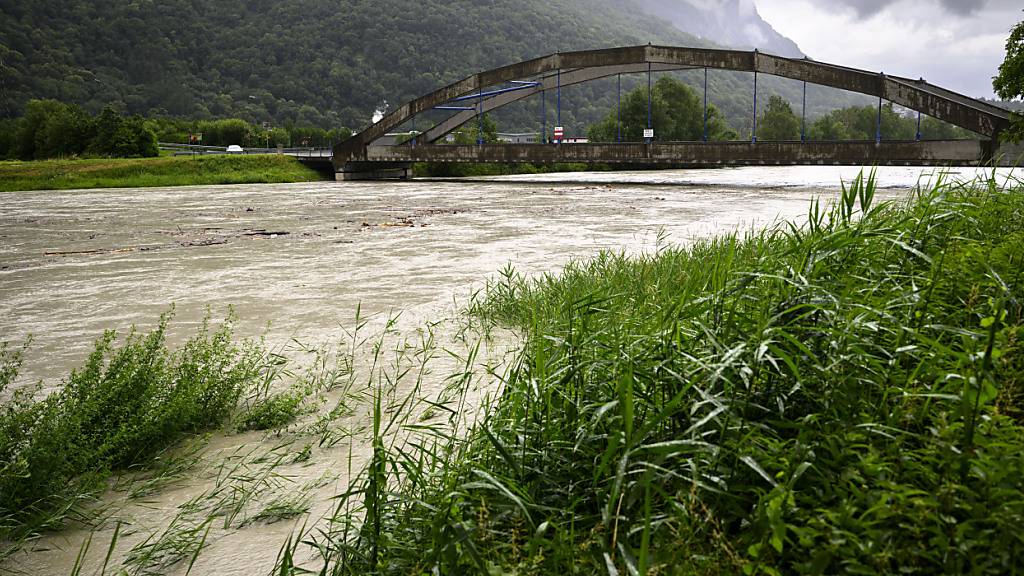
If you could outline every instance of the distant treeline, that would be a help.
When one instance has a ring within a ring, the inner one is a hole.
[[[289,126],[270,128],[263,128],[237,118],[199,121],[165,118],[157,118],[150,121],[156,131],[161,142],[186,143],[200,143],[204,145],[219,146],[239,145],[246,148],[307,147],[329,147],[350,137],[352,133],[349,128],[337,128],[328,130],[312,126]],[[201,142],[191,142],[189,137],[201,135]]]
[[[853,140],[875,140],[879,129],[883,140],[913,140],[919,137],[932,140],[977,138],[973,133],[931,117],[922,116],[919,125],[916,113],[887,104],[880,109],[876,106],[853,106],[833,111],[816,119],[804,122],[785,98],[774,94],[758,116],[757,139],[772,141],[800,140],[802,136],[809,140],[830,141]],[[621,108],[612,108],[603,120],[591,126],[588,135],[591,140],[609,142],[619,138],[631,142],[640,141],[649,120],[657,141],[696,141],[704,137],[704,109],[702,99],[693,88],[674,78],[666,76],[655,82],[650,100],[651,112],[648,120],[648,99],[646,86],[636,87],[623,98]],[[713,104],[707,109],[707,136],[709,140],[730,140],[751,138],[751,131],[731,127]]]
[[[878,126],[878,108],[871,106],[845,108],[834,111],[814,121],[808,128],[808,137],[813,140],[868,140],[875,139]],[[904,115],[890,103],[881,108],[881,137],[886,140],[914,140],[918,133],[918,122],[916,114]],[[928,116],[922,116],[920,122],[920,135],[922,139],[932,140],[965,139],[979,138],[978,135],[966,130]]]
[[[32,100],[27,105],[23,117],[13,119],[0,120],[0,159],[20,159],[24,160],[77,157],[150,157],[159,155],[158,142],[193,143],[214,146],[240,145],[244,147],[328,147],[349,137],[352,132],[346,128],[327,130],[318,127],[290,126],[275,128],[258,127],[239,119],[208,120],[198,121],[170,118],[123,117],[111,107],[106,107],[96,116],[91,115],[78,106],[65,104],[55,100]]]
[[[157,136],[141,116],[123,117],[109,107],[105,108],[96,116],[90,115],[78,106],[64,104],[54,100],[32,100],[26,106],[24,115],[19,119],[4,120],[0,127],[0,158],[17,158],[26,160],[76,156],[147,157],[158,155]]]

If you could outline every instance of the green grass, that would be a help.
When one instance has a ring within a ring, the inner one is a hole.
[[[278,155],[213,155],[192,157],[185,156],[132,159],[47,160],[24,162],[0,161],[0,192],[9,191],[103,188],[270,183],[304,182],[324,179],[321,174],[290,157]]]
[[[427,426],[410,442],[389,448],[378,430],[411,422],[380,424],[380,407],[375,411],[372,459],[362,481],[337,500],[351,526],[317,542],[328,574],[1019,574],[1024,547],[1024,358],[1020,342],[1024,320],[1024,185],[987,180],[922,188],[905,204],[875,204],[873,178],[854,181],[832,207],[812,203],[804,227],[785,223],[742,235],[729,235],[633,257],[610,253],[568,265],[559,275],[527,280],[506,269],[473,312],[524,333],[523,357],[505,377],[502,396],[468,437]],[[285,544],[276,574],[294,573],[300,534]]]

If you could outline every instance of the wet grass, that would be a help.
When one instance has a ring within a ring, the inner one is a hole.
[[[203,459],[203,453],[210,437],[208,433],[183,440],[166,448],[146,462],[130,468],[116,479],[112,489],[124,492],[128,498],[133,500],[145,498],[157,494],[187,477]]]
[[[857,178],[830,207],[812,202],[805,226],[781,223],[764,230],[729,235],[633,257],[612,253],[572,263],[561,274],[528,281],[507,269],[473,310],[476,315],[524,332],[523,357],[505,377],[500,401],[485,406],[483,419],[465,437],[454,422],[422,426],[411,414],[388,417],[377,396],[371,437],[373,455],[361,480],[340,496],[331,529],[297,534],[282,548],[276,573],[293,575],[304,540],[323,553],[321,574],[876,574],[1013,574],[1024,556],[1024,440],[1021,327],[1024,322],[1024,185],[990,180],[922,186],[907,203],[875,203],[873,178]],[[405,441],[388,440],[395,426],[418,431]]]
[[[215,329],[205,320],[197,333],[174,353],[166,345],[168,313],[148,335],[131,331],[120,342],[112,330],[102,336],[83,367],[73,372],[58,390],[42,398],[37,387],[19,388],[0,404],[0,540],[17,543],[39,531],[55,528],[74,520],[88,520],[82,515],[96,495],[106,489],[111,472],[148,468],[127,490],[139,498],[184,473],[195,460],[202,443],[173,457],[168,451],[187,436],[219,428],[234,412],[239,399],[260,376],[266,355],[258,343],[235,344],[232,340],[232,316]],[[0,350],[0,395],[14,379],[21,362],[20,351]]]
[[[96,414],[115,414],[135,410],[124,398],[147,399],[174,412],[192,405],[175,399],[175,393],[165,391],[166,374],[189,373],[188,381],[215,382],[226,377],[236,384],[227,397],[212,390],[204,398],[225,397],[207,429],[229,434],[249,427],[266,404],[283,395],[297,397],[297,406],[259,438],[251,434],[233,450],[210,448],[210,434],[191,428],[156,442],[129,436],[124,442],[140,451],[127,465],[98,460],[82,471],[67,471],[65,489],[39,501],[38,510],[55,501],[44,521],[12,511],[6,515],[7,529],[0,541],[0,573],[20,573],[15,554],[32,549],[42,532],[69,525],[90,530],[70,574],[96,573],[97,556],[87,554],[94,543],[111,538],[105,564],[120,574],[153,574],[188,571],[213,543],[236,532],[303,517],[332,494],[324,489],[342,476],[355,475],[363,460],[357,443],[366,435],[365,409],[379,391],[386,411],[418,410],[419,387],[435,348],[430,328],[409,340],[395,328],[398,317],[386,317],[382,331],[364,334],[368,321],[357,312],[354,326],[336,346],[307,347],[296,341],[270,351],[262,339],[232,345],[230,321],[217,332],[205,327],[176,354],[164,345],[168,316],[148,335],[131,334],[122,341],[107,333],[83,371],[95,374],[88,403]],[[25,429],[24,436],[32,436],[34,412],[41,403],[66,404],[78,376],[72,376],[62,390],[40,399],[29,390],[14,394],[0,413],[5,432]],[[347,459],[310,480],[304,470],[324,456],[321,452],[348,440]],[[155,419],[144,409],[134,417],[107,421],[114,434],[124,437]],[[15,380],[23,351],[4,347],[0,371],[5,387]],[[182,502],[161,492],[189,487],[203,489]],[[34,483],[35,472],[2,479],[11,485]],[[155,526],[135,515],[152,518],[154,506],[167,514]],[[66,443],[88,449],[90,440],[71,435]],[[355,355],[371,359],[356,375]],[[244,374],[235,372],[237,364],[247,366]],[[407,381],[414,389],[404,392]]]
[[[164,157],[137,159],[48,160],[24,162],[0,162],[0,192],[12,191],[169,186],[304,182],[320,180],[324,177],[291,157],[279,155],[217,155],[190,157]]]

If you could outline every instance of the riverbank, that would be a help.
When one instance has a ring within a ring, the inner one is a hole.
[[[337,561],[335,573],[470,573],[571,574],[1016,573],[1024,542],[1016,528],[1024,519],[1024,306],[1024,186],[986,181],[921,189],[906,206],[874,201],[874,181],[857,179],[831,209],[812,202],[805,227],[782,224],[760,231],[728,235],[632,257],[613,252],[569,264],[560,274],[528,281],[508,268],[474,308],[474,314],[525,334],[524,359],[504,380],[503,396],[468,440],[390,450],[377,446],[365,480],[347,503],[364,513],[367,524],[331,549],[357,548]]]
[[[14,241],[0,257],[0,334],[16,343],[35,333],[14,389],[43,379],[43,392],[62,390],[73,368],[80,386],[27,413],[46,433],[5,445],[18,453],[7,487],[30,481],[16,467],[48,464],[40,455],[83,445],[62,477],[85,473],[83,482],[50,483],[75,491],[49,499],[23,490],[19,496],[41,505],[0,512],[0,533],[22,520],[27,528],[0,545],[0,567],[47,575],[98,572],[103,564],[132,573],[301,574],[294,566],[332,573],[374,573],[370,563],[402,573],[511,572],[655,572],[670,560],[683,573],[898,571],[877,568],[893,547],[908,548],[904,572],[970,573],[955,563],[935,570],[935,556],[906,540],[948,538],[952,562],[992,560],[973,572],[1006,573],[1003,550],[1018,554],[1010,525],[1019,521],[1019,439],[1007,423],[1019,403],[1018,316],[989,312],[1020,301],[1021,192],[1003,192],[1003,181],[911,192],[921,169],[881,169],[883,190],[838,191],[858,170],[825,168],[747,169],[605,175],[605,184],[502,182],[325,183],[168,189],[147,195],[131,189],[5,195],[0,227]],[[255,365],[196,332],[211,305],[215,314],[233,303],[240,315],[230,340],[267,336]],[[95,336],[139,325],[136,354],[115,342],[107,369],[82,367]],[[149,352],[154,319],[170,301],[177,304],[165,351]],[[234,406],[198,411],[211,395],[230,400],[238,388],[210,377],[253,370]],[[466,314],[457,314],[483,280],[509,260],[530,282],[507,269]],[[141,432],[149,439],[188,439],[156,455],[130,449]],[[992,373],[998,386],[995,401],[984,388],[972,413],[970,378]],[[495,343],[512,343],[507,325],[524,338],[522,355],[483,355]],[[794,566],[792,559],[821,549],[824,568]],[[984,372],[987,329],[996,323],[991,372]],[[814,197],[823,198],[813,225],[798,229]],[[118,398],[171,397],[173,402],[123,404]],[[960,452],[970,454],[967,483],[960,483]],[[468,438],[462,421],[485,416]],[[841,196],[845,207],[828,216],[826,204]],[[980,423],[966,445],[967,418]],[[225,370],[204,375],[210,357]],[[780,541],[763,540],[781,525]]]
[[[82,159],[72,160],[10,161],[0,162],[0,192],[38,190],[48,190],[204,185],[307,182],[325,179],[322,175],[291,157],[280,155],[212,155],[191,157],[185,156],[129,159]]]

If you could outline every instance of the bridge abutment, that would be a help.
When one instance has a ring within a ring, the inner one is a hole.
[[[335,181],[363,181],[386,180],[407,180],[412,178],[412,163],[408,162],[347,162],[340,169],[335,171]]]

